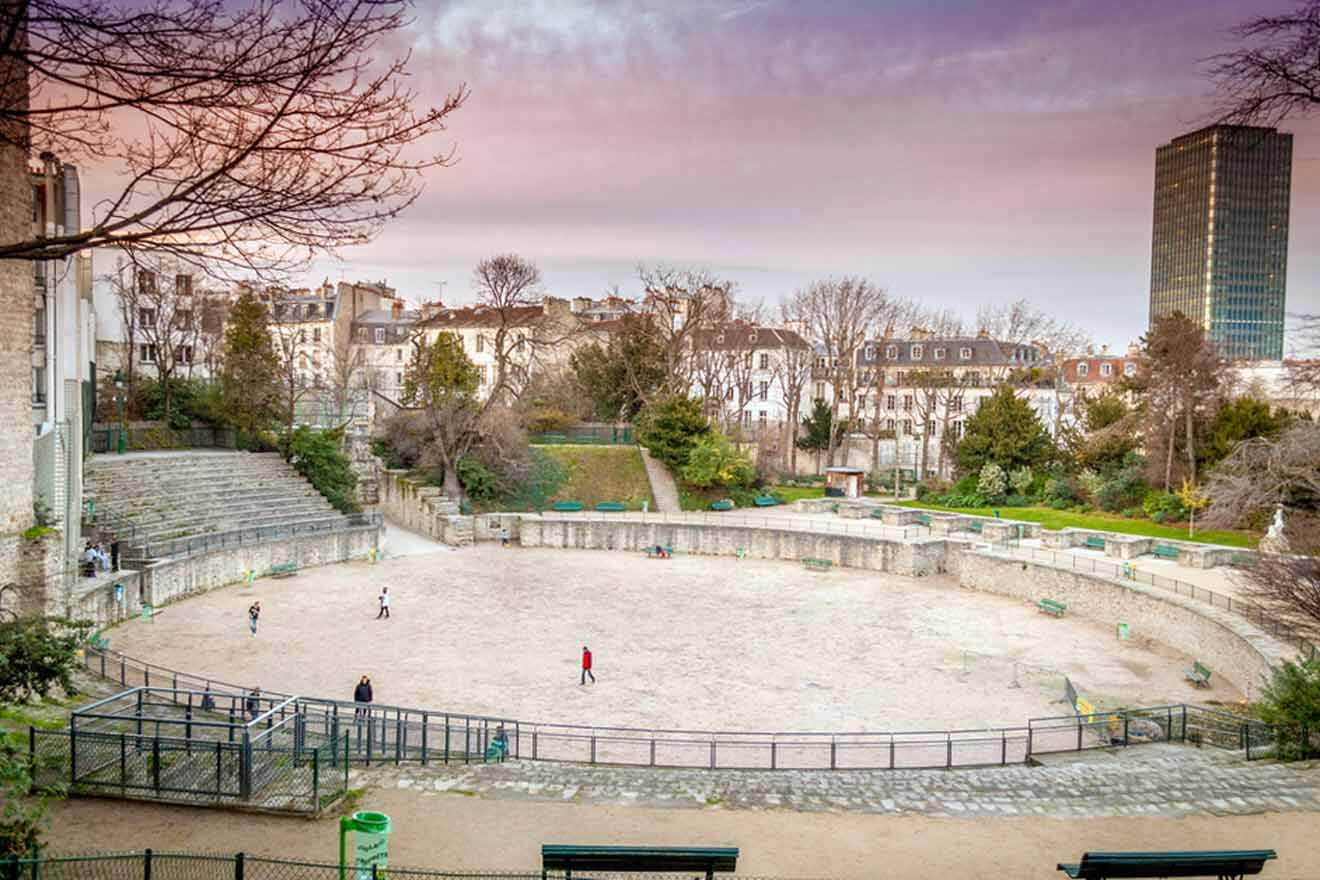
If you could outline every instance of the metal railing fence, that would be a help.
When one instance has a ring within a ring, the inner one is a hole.
[[[333,863],[275,858],[238,853],[230,855],[207,853],[159,852],[149,849],[144,851],[82,855],[70,855],[27,858],[0,858],[0,880],[158,880],[165,877],[171,880],[340,880],[340,867]],[[398,866],[359,868],[349,865],[346,876],[354,880],[383,880],[387,877],[426,878],[445,878],[449,880],[558,880],[566,875],[561,871],[458,871]],[[591,871],[590,875],[601,880],[670,880],[683,874],[652,874]],[[728,874],[729,880],[773,880],[763,876]]]
[[[596,522],[611,523],[623,520],[654,524],[729,526],[763,529],[772,529],[846,536],[910,540],[928,536],[928,527],[920,525],[900,526],[884,525],[874,520],[857,520],[838,523],[795,516],[755,515],[727,512],[697,511],[672,513],[628,511],[612,513],[585,510],[577,512],[543,511],[539,515],[542,519],[554,521]]]
[[[1097,718],[1149,718],[1173,707],[1117,710],[1082,718],[1073,715],[1029,721],[1024,725],[974,729],[888,732],[740,731],[644,728],[537,722],[507,717],[303,697],[297,699],[308,732],[329,739],[346,735],[350,740],[349,760],[360,763],[476,763],[507,758],[592,764],[708,769],[907,769],[987,766],[1026,762],[1032,755],[1147,742],[1153,737],[1100,738]],[[179,692],[179,700],[189,699],[188,692],[204,691],[229,697],[246,693],[243,687],[146,663],[114,651],[85,651],[87,670],[127,687],[169,688]],[[1208,712],[1197,707],[1179,706],[1179,716]],[[1169,724],[1162,738],[1172,738],[1186,729]],[[267,698],[286,696],[273,691],[262,691]]]
[[[384,521],[381,512],[369,511],[300,522],[207,533],[181,538],[130,545],[122,551],[125,559],[160,559],[172,557],[184,557],[288,538],[339,532],[359,528],[379,527]]]

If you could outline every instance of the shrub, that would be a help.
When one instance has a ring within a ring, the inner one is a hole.
[[[1031,494],[1030,491],[1034,480],[1034,476],[1030,467],[1024,466],[1011,472],[1008,479],[1009,484],[1018,496],[1027,496]]]
[[[1181,500],[1175,493],[1159,491],[1153,491],[1147,494],[1142,504],[1143,511],[1151,520],[1160,523],[1168,521],[1181,521],[1186,519],[1186,510]]]
[[[1086,468],[1077,475],[1077,483],[1086,496],[1093,500],[1097,498],[1104,484],[1104,479],[1101,475],[1094,471]]]
[[[1285,760],[1306,758],[1312,750],[1312,741],[1320,729],[1320,658],[1313,657],[1299,662],[1285,661],[1274,669],[1271,680],[1264,689],[1257,708],[1261,719],[1275,726],[1277,731],[1278,757]]]
[[[1139,519],[1145,516],[1144,511],[1142,507],[1136,506],[1138,507],[1130,507],[1123,510],[1122,515],[1127,518],[1134,519]]]
[[[1007,507],[1025,507],[1030,506],[1032,502],[1030,498],[1026,496],[1018,494],[1010,494],[1003,499],[1001,503]]]
[[[341,450],[344,432],[342,428],[330,430],[314,430],[306,426],[300,426],[287,439],[285,454],[292,465],[340,512],[349,513],[360,510],[355,498],[357,479],[348,458]]]
[[[921,500],[928,498],[937,498],[949,493],[952,488],[951,484],[937,478],[928,478],[919,482],[915,487],[916,499]],[[892,485],[892,480],[888,483],[879,482],[879,486]]]
[[[755,481],[756,473],[754,466],[746,455],[734,447],[727,437],[717,432],[710,432],[701,437],[689,453],[687,465],[682,470],[683,479],[697,487],[747,488]]]
[[[1123,466],[1107,479],[1102,481],[1095,496],[1098,505],[1107,512],[1116,512],[1138,505],[1149,490],[1144,480],[1145,463],[1139,456],[1129,455],[1124,461]]]
[[[474,501],[489,501],[496,497],[498,490],[498,482],[496,474],[489,469],[476,458],[470,455],[465,455],[457,461],[456,468],[458,478],[468,497]]]
[[[370,441],[370,448],[373,455],[380,459],[385,467],[392,470],[409,469],[414,462],[407,459],[387,441],[381,438],[375,438]]]
[[[702,412],[700,401],[678,395],[648,405],[639,416],[637,428],[637,441],[649,449],[651,454],[677,472],[687,465],[689,455],[700,439],[711,431],[709,424]]]
[[[994,503],[1003,497],[1007,489],[1007,478],[1003,469],[993,462],[988,462],[981,469],[977,484],[977,494]]]
[[[1043,490],[1043,500],[1054,509],[1066,509],[1076,504],[1081,500],[1079,488],[1072,478],[1065,476],[1054,476],[1046,480]]]

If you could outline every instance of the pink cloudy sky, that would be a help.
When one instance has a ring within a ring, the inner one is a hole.
[[[1211,105],[1198,60],[1232,45],[1226,29],[1246,16],[1292,8],[1276,0],[1063,0],[879,0],[853,3],[797,0],[546,0],[501,4],[488,0],[424,3],[411,33],[416,86],[433,96],[466,81],[473,95],[450,128],[461,162],[431,175],[424,198],[374,243],[317,266],[315,278],[387,278],[413,300],[435,297],[441,280],[447,302],[469,298],[471,265],[482,256],[510,249],[537,260],[552,294],[599,295],[613,284],[632,294],[637,261],[702,265],[737,281],[745,298],[773,302],[814,278],[845,273],[867,274],[899,294],[972,313],[980,302],[1024,298],[1092,328],[1097,341],[1123,345],[1143,331],[1146,322],[1154,151],[1157,144],[1201,124]],[[1320,123],[1296,122],[1289,310],[1320,310],[1320,256],[1312,246],[1320,212]]]

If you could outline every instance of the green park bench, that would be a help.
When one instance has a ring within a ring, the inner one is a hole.
[[[93,650],[99,652],[104,652],[109,648],[110,642],[110,638],[104,635],[103,631],[98,631],[93,633],[89,640],[89,647]]]
[[[709,506],[709,509],[713,511],[728,511],[733,509],[734,505],[732,501],[727,499],[713,501]]]
[[[288,562],[279,564],[272,566],[269,572],[269,576],[273,578],[279,578],[292,576],[297,573],[298,567],[296,562]]]
[[[976,533],[982,532],[983,524],[980,520],[971,520],[967,525],[967,530]]]
[[[1277,858],[1275,850],[1245,850],[1239,851],[1127,852],[1087,852],[1077,864],[1058,864],[1056,869],[1077,880],[1109,880],[1113,878],[1157,878],[1202,877],[1237,878],[1261,873],[1265,861]]]
[[[776,506],[778,503],[777,499],[769,495],[762,495],[754,498],[753,503],[756,507],[769,507]]]
[[[875,519],[882,519],[884,514],[884,510],[877,508],[872,510],[868,517]]]
[[[805,568],[812,571],[829,571],[834,564],[831,560],[816,558],[802,558],[802,562]]]
[[[541,434],[540,441],[545,444],[564,444],[568,442],[568,438],[566,435],[558,434],[551,434]]]
[[[1230,557],[1229,564],[1232,566],[1237,566],[1250,565],[1256,561],[1255,557],[1247,553],[1235,553]]]
[[[915,520],[920,524],[929,527],[931,522],[931,518],[929,514],[919,514]]]
[[[1179,552],[1178,548],[1170,545],[1156,545],[1152,552],[1155,557],[1166,559],[1177,560],[1179,556]]]
[[[649,546],[645,548],[645,553],[648,559],[668,558],[673,556],[673,551],[671,546]]]
[[[595,505],[595,510],[601,512],[622,512],[626,510],[626,506],[623,502],[608,501],[600,502]]]
[[[575,512],[583,510],[583,503],[574,501],[559,501],[553,503],[551,509],[556,512]]]
[[[561,872],[566,880],[571,880],[574,872],[608,872],[613,873],[640,872],[649,874],[666,873],[678,873],[702,875],[711,880],[716,872],[729,873],[736,871],[739,850],[734,847],[657,847],[542,844],[542,879],[546,880],[551,872]]]
[[[1039,612],[1052,614],[1057,617],[1063,617],[1066,611],[1066,604],[1053,599],[1043,599],[1038,601],[1037,606]]]
[[[1193,664],[1191,668],[1185,670],[1185,678],[1190,681],[1197,687],[1209,687],[1212,671],[1197,660]]]
[[[1090,535],[1085,538],[1084,546],[1088,549],[1095,549],[1104,550],[1106,545],[1105,537],[1097,535]]]

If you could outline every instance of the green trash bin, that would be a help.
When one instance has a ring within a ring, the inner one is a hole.
[[[354,835],[353,858],[353,880],[372,880],[373,868],[382,875],[387,866],[388,837],[391,831],[391,819],[385,814],[372,811],[358,811],[349,816],[340,818],[339,829],[340,859],[340,880],[351,880],[347,875],[347,852],[346,841],[347,833],[351,831]]]
[[[149,603],[143,603],[140,614],[140,620],[143,622],[150,622],[153,618],[153,606]]]

